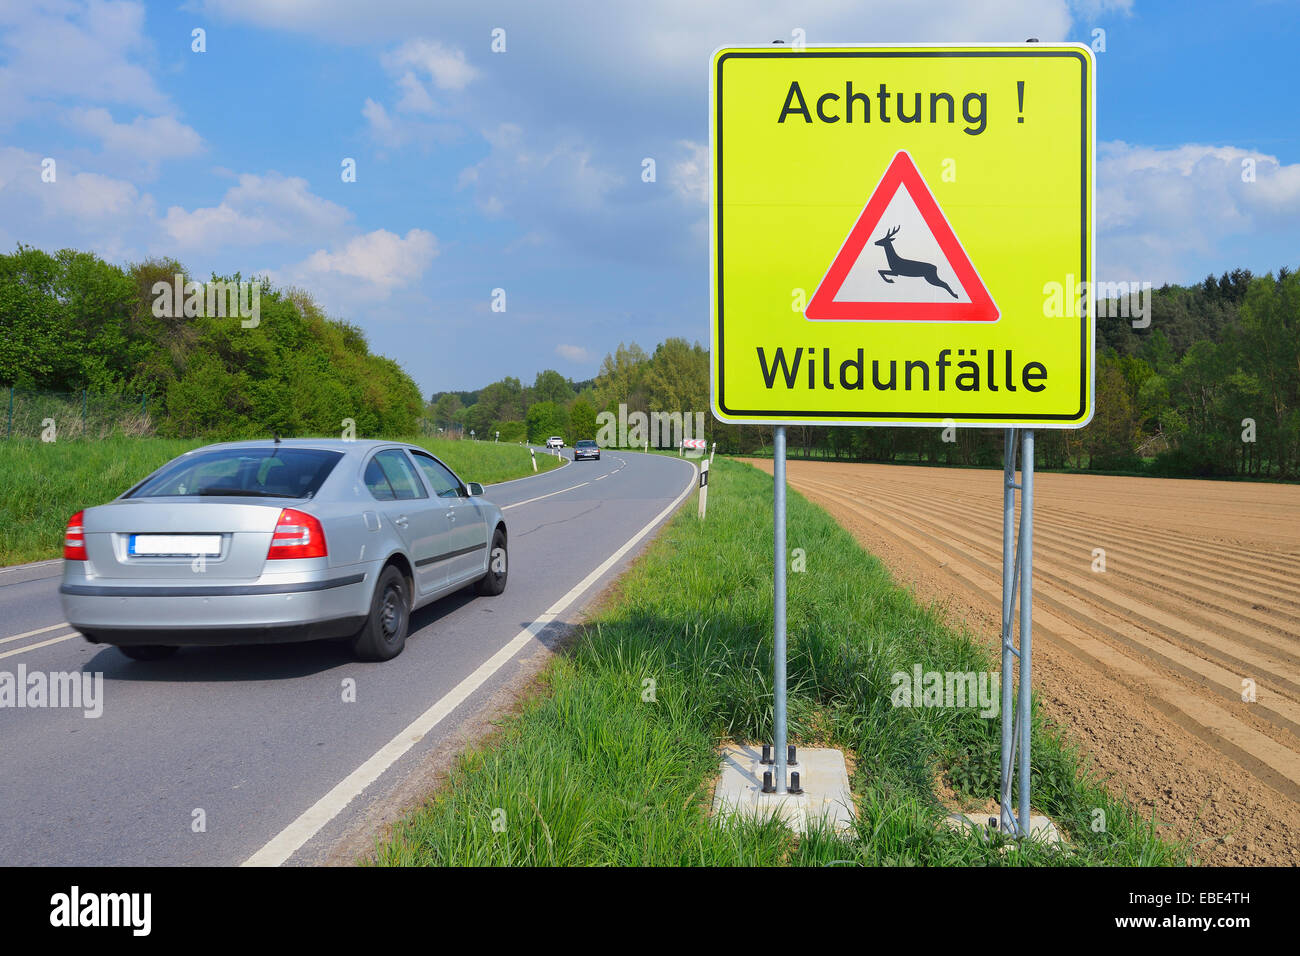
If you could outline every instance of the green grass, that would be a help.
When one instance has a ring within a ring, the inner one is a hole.
[[[445,462],[464,480],[489,484],[519,478],[532,473],[531,459],[527,446],[478,441],[407,437],[399,440],[424,447]],[[539,452],[536,456],[539,473],[559,467],[563,459]]]
[[[110,500],[177,455],[206,443],[202,440],[116,437],[99,440],[76,440],[45,443],[31,439],[12,439],[0,442],[0,566],[58,557],[61,552],[62,533],[68,518],[79,509]],[[425,447],[443,460],[465,480],[488,484],[533,474],[528,448],[516,445],[415,437],[398,439]],[[559,466],[560,461],[549,455],[537,455],[539,473]]]
[[[933,781],[952,772],[979,799],[995,795],[999,724],[970,710],[893,708],[890,675],[920,662],[925,670],[988,670],[987,654],[892,582],[885,568],[822,510],[790,492],[788,547],[805,549],[808,569],[789,579],[789,724],[792,743],[843,747],[851,754],[859,825],[847,840],[819,832],[797,839],[776,824],[717,824],[708,815],[708,796],[721,740],[761,741],[771,728],[771,480],[750,467],[718,458],[713,467],[707,524],[700,526],[693,505],[678,513],[620,584],[615,597],[544,674],[544,688],[481,749],[462,755],[447,784],[399,823],[375,851],[381,865],[819,865],[1180,864],[1189,854],[1096,782],[1075,750],[1035,719],[1035,811],[1049,813],[1064,830],[1072,847],[1062,853],[1036,845],[1000,850],[944,827]],[[1105,812],[1105,832],[1092,829],[1097,808]],[[642,700],[647,679],[655,682],[655,701]]]

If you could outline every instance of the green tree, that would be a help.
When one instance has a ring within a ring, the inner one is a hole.
[[[574,399],[574,391],[568,380],[555,370],[548,369],[538,373],[532,391],[532,402],[551,402],[557,405],[566,405]]]
[[[680,338],[669,338],[657,347],[644,372],[644,382],[649,394],[649,410],[690,412],[707,410],[708,406],[709,377],[708,354],[698,342],[693,346]]]
[[[599,406],[617,412],[617,407],[620,403],[627,404],[630,410],[646,410],[637,401],[648,356],[635,342],[630,347],[620,343],[615,352],[605,356],[594,386]]]
[[[1130,393],[1130,386],[1119,359],[1107,355],[1098,365],[1096,383],[1096,410],[1092,421],[1086,428],[1086,438],[1091,468],[1114,469],[1134,467],[1136,437],[1138,433],[1138,419]]]
[[[596,418],[596,411],[588,401],[580,398],[574,401],[569,410],[566,438],[570,446],[579,440],[595,438],[597,429]]]
[[[553,435],[565,435],[568,422],[564,409],[552,402],[540,402],[532,405],[528,410],[526,421],[529,442],[541,443]]]
[[[494,420],[518,420],[523,418],[526,406],[523,386],[518,378],[506,377],[498,381],[490,384],[480,391],[477,405],[482,407],[481,417],[484,428]]]
[[[458,396],[454,393],[445,393],[439,397],[437,401],[433,403],[431,410],[431,416],[437,426],[446,428],[456,421],[456,415],[462,409],[462,404]]]

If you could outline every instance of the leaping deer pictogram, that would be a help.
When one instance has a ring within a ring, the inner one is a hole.
[[[937,274],[937,267],[933,264],[904,258],[898,255],[893,246],[893,239],[898,233],[901,227],[895,226],[882,238],[873,243],[884,248],[888,263],[889,269],[878,270],[878,274],[888,283],[893,284],[891,276],[922,277],[929,284],[943,288],[955,298],[960,298]]]

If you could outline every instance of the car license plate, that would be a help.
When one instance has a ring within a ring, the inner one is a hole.
[[[215,556],[221,553],[221,535],[130,534],[127,553],[132,556]]]

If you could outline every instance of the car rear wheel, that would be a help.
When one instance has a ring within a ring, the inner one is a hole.
[[[361,660],[374,661],[390,660],[402,652],[406,641],[409,624],[410,599],[406,577],[395,567],[390,565],[384,569],[379,578],[372,601],[371,609],[365,624],[352,640],[351,646],[354,654]]]
[[[508,573],[508,557],[505,533],[499,528],[494,531],[490,550],[488,572],[476,583],[476,593],[487,596],[495,596],[505,592]]]
[[[178,646],[149,645],[118,646],[118,648],[124,655],[133,660],[140,661],[153,661],[165,659],[173,655],[178,650]]]

